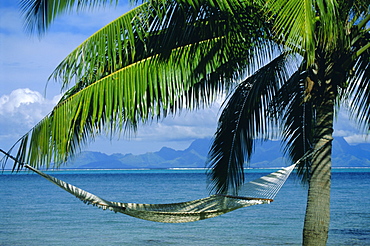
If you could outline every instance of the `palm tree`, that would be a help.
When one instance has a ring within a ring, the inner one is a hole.
[[[236,193],[244,178],[243,167],[252,154],[256,138],[266,139],[281,132],[286,154],[294,161],[301,160],[298,171],[309,184],[309,190],[303,240],[304,245],[324,245],[327,240],[329,224],[331,149],[334,113],[340,105],[349,106],[353,116],[368,134],[370,128],[369,41],[369,1],[291,0],[252,1],[230,0],[201,0],[197,1],[174,0],[145,2],[109,24],[85,41],[63,60],[50,77],[61,81],[66,92],[52,112],[19,140],[16,168],[24,162],[37,166],[61,165],[98,134],[106,133],[113,136],[118,132],[135,130],[139,122],[146,122],[177,113],[181,109],[193,109],[210,105],[217,95],[226,91],[230,96],[220,118],[218,128],[209,156],[211,189],[218,193]],[[77,1],[23,0],[21,5],[29,31],[45,31],[55,17],[64,12],[89,6],[95,7],[108,2],[103,0]]]
[[[368,135],[370,128],[370,66],[370,36],[368,23],[370,19],[369,1],[280,1],[266,1],[264,6],[266,13],[273,21],[274,40],[285,48],[281,55],[260,69],[241,83],[231,96],[219,120],[219,126],[210,153],[211,177],[213,181],[213,188],[218,192],[226,192],[231,188],[235,191],[244,180],[243,167],[244,161],[249,159],[253,150],[254,139],[271,137],[277,126],[281,131],[286,153],[295,162],[300,160],[297,170],[309,184],[307,206],[303,234],[303,245],[325,245],[328,237],[330,210],[330,186],[333,121],[336,110],[342,105],[346,106],[351,110],[351,115],[364,129]],[[293,66],[288,61],[292,55],[302,60],[295,61]],[[288,73],[289,69],[295,69]]]

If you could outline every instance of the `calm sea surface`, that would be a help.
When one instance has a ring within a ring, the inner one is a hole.
[[[102,210],[92,206],[87,206],[70,194],[35,174],[11,174],[6,172],[0,176],[0,245],[149,245],[300,245],[301,241],[307,191],[292,174],[271,205],[258,205],[240,209],[212,219],[182,224],[169,224],[146,221],[120,214]],[[113,201],[147,203],[165,203],[191,200],[208,196],[205,183],[206,178],[203,171],[180,170],[98,171],[88,171],[65,171],[49,172],[56,177],[104,198]],[[331,223],[328,245],[370,245],[370,169],[341,169],[333,171],[332,180],[331,211]],[[268,174],[267,170],[253,170],[247,178],[252,179]]]

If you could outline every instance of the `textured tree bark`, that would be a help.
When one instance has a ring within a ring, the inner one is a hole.
[[[334,108],[335,92],[329,80],[325,82],[324,88],[325,86],[324,92],[321,98],[321,103],[317,109],[317,123],[314,134],[315,136],[314,147],[317,152],[313,156],[310,173],[308,196],[303,233],[303,245],[308,246],[317,246],[326,245],[328,235],[330,220],[330,198],[331,176],[331,161],[333,122]]]

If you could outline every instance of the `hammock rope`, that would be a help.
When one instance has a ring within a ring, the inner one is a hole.
[[[129,203],[114,202],[108,201],[84,190],[63,181],[34,168],[28,165],[24,166],[68,192],[75,196],[85,203],[93,205],[103,209],[121,213],[138,218],[151,221],[167,223],[180,223],[191,222],[215,217],[232,211],[237,209],[254,205],[267,204],[273,201],[278,192],[296,165],[294,164],[290,166],[250,182],[243,185],[238,194],[238,196],[217,194],[204,198],[186,202],[163,204],[151,204]]]

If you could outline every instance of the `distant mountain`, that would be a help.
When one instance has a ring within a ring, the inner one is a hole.
[[[336,138],[333,142],[333,152],[332,156],[333,166],[344,167],[370,167],[370,144],[366,144],[364,143],[352,146],[347,143],[344,138]]]
[[[211,143],[211,139],[196,139],[186,150],[176,150],[166,147],[161,148],[158,152],[149,152],[141,155],[125,154],[120,153],[109,155],[103,153],[86,151],[77,156],[74,160],[70,161],[66,167],[67,168],[100,169],[122,169],[145,168],[204,168],[209,147]],[[360,144],[352,146],[347,143],[344,138],[337,137],[333,142],[333,153],[332,157],[333,163],[333,167],[370,167],[370,144]],[[250,163],[250,167],[261,168],[286,166],[288,162],[282,155],[282,149],[279,141],[267,141],[260,144],[256,143],[255,151]]]

